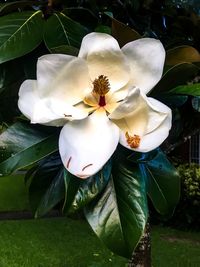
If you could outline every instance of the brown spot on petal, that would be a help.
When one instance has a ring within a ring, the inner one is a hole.
[[[70,157],[67,162],[66,168],[68,169],[69,168],[72,157]]]
[[[132,135],[134,136],[129,135],[128,131],[127,133],[126,131],[125,136],[127,140],[128,145],[132,148],[138,148],[140,144],[141,139],[139,135]]]
[[[72,117],[72,115],[62,114],[66,117]]]
[[[85,167],[83,167],[82,171],[83,171],[87,168],[93,165],[94,164],[90,164],[86,165]]]

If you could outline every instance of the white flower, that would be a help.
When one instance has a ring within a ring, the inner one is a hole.
[[[167,138],[171,125],[171,110],[164,104],[146,95],[156,84],[161,79],[165,57],[165,51],[160,41],[149,38],[144,38],[128,43],[121,49],[115,39],[109,35],[102,33],[90,33],[83,39],[78,57],[59,54],[51,54],[40,57],[37,64],[37,80],[25,80],[20,89],[18,106],[22,113],[31,120],[31,123],[37,123],[54,126],[64,126],[61,131],[59,139],[59,151],[65,168],[73,174],[81,178],[86,178],[98,172],[112,155],[119,143],[127,148],[140,152],[148,152],[159,146]]]

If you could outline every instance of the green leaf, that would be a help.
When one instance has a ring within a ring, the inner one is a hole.
[[[105,190],[97,200],[92,201],[85,209],[85,214],[87,219],[94,231],[103,242],[114,252],[118,254],[129,258],[137,245],[144,231],[148,215],[147,201],[146,196],[145,181],[141,175],[138,166],[126,160],[116,157],[114,160],[113,171],[113,181],[111,180]]]
[[[109,26],[103,25],[99,25],[95,28],[95,32],[106,33],[111,35],[111,28]]]
[[[26,184],[29,184],[29,200],[31,208],[34,214],[36,212],[40,205],[42,205],[40,214],[36,214],[36,216],[43,215],[46,211],[48,211],[48,205],[52,206],[52,204],[56,202],[57,198],[57,193],[56,196],[52,199],[47,199],[48,195],[48,192],[50,192],[50,198],[54,192],[50,190],[52,188],[51,187],[56,189],[57,192],[61,188],[57,185],[60,185],[62,179],[61,179],[60,175],[63,169],[63,165],[58,152],[50,155],[46,157],[42,160],[39,162],[29,170],[28,171],[25,176],[25,180]],[[47,202],[46,208],[42,200],[46,200]],[[58,184],[55,180],[59,179]],[[64,191],[62,197],[64,198]],[[43,210],[43,214],[42,213],[42,208]]]
[[[188,99],[188,96],[186,95],[177,95],[163,94],[159,94],[161,95],[157,96],[157,100],[161,100],[160,101],[165,104],[171,108],[175,108],[180,107],[185,104]]]
[[[63,199],[64,199],[65,193],[64,173],[64,168],[65,167],[61,168],[57,175],[54,178],[46,192],[42,198],[39,204],[35,213],[35,219],[44,215],[49,211],[57,204]]]
[[[126,244],[124,238],[118,207],[117,203],[116,194],[112,178],[101,196],[97,200],[90,203],[85,209],[85,216],[93,230],[97,235],[105,244],[109,249],[118,254],[122,256],[129,257],[129,255],[126,249]]]
[[[88,34],[88,30],[83,26],[77,22],[71,19],[62,13],[54,13],[47,21],[45,24],[44,31],[44,40],[47,47],[50,51],[55,48],[61,46],[65,45],[72,46],[78,48],[79,48],[83,37],[87,34]]]
[[[171,68],[167,71],[159,82],[153,89],[150,95],[154,97],[159,96],[162,91],[162,93],[170,91],[171,89],[180,85],[184,85],[185,84],[189,81],[193,79],[198,73],[199,71],[199,67],[191,63],[184,63],[176,65],[175,66]]]
[[[14,13],[1,17],[0,18],[0,64],[7,61],[24,55],[28,53],[38,46],[42,40],[43,29],[43,25],[42,12],[40,11],[35,12],[31,11],[23,11],[25,12]]]
[[[127,244],[127,248],[130,256],[133,251],[137,245],[142,235],[143,235],[148,216],[148,211],[146,190],[144,177],[142,175],[139,169],[137,164],[135,165],[132,163],[127,161],[123,162],[120,158],[116,158],[115,163],[113,169],[113,176],[120,216],[124,235]]]
[[[64,172],[65,191],[65,197],[63,207],[62,209],[63,213],[67,214],[69,211],[70,207],[71,207],[77,193],[81,182],[82,180],[78,178],[70,173],[65,169]]]
[[[1,16],[5,14],[10,13],[14,11],[18,11],[16,10],[20,8],[20,9],[35,5],[37,5],[41,4],[35,1],[26,1],[20,0],[22,1],[17,1],[9,2],[1,4],[0,5],[0,14]]]
[[[156,210],[162,215],[171,216],[174,210],[174,209],[178,202],[180,197],[180,181],[178,173],[174,166],[169,162],[165,154],[159,149],[158,152],[154,159],[151,160],[140,165],[143,174],[146,179],[147,188],[148,194]]]
[[[25,123],[17,122],[10,127],[0,135],[0,175],[8,175],[17,170],[23,168],[32,164],[43,158],[47,155],[57,150],[58,134],[57,132],[53,134],[52,133],[44,132],[29,124]]]
[[[178,86],[174,88],[169,91],[170,94],[181,94],[185,95],[200,96],[200,83],[195,83],[197,84],[184,85]]]
[[[70,209],[69,212],[73,212],[85,206],[100,194],[107,184],[111,175],[111,171],[112,167],[111,161],[108,161],[98,173],[84,180],[81,180],[80,186],[74,200]]]
[[[192,106],[196,111],[200,112],[200,96],[196,96],[198,97],[193,97],[192,100]]]

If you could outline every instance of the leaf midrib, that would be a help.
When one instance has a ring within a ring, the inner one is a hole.
[[[0,47],[1,50],[3,46],[5,46],[6,43],[9,42],[10,39],[14,37],[13,36],[17,34],[24,26],[24,25],[28,23],[32,18],[33,17],[42,11],[38,11],[34,12],[21,26],[16,30],[18,31],[16,31],[4,42],[3,43]]]

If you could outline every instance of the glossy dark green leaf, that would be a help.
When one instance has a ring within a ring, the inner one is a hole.
[[[62,180],[60,176],[61,173],[63,169],[63,165],[60,158],[60,157],[58,152],[50,155],[44,158],[44,159],[39,162],[29,170],[28,171],[25,176],[25,181],[28,186],[29,184],[29,203],[34,214],[43,202],[42,200],[45,199],[45,195],[47,198],[48,196],[49,189],[52,197],[53,191],[50,190],[51,187],[55,189],[55,185],[59,185],[60,185]],[[57,196],[52,199],[46,199],[50,205],[58,199]],[[43,211],[48,211],[48,206],[43,206]],[[58,178],[58,184],[55,180],[55,178]],[[56,187],[57,192],[61,188],[58,186],[58,190]],[[63,199],[64,197],[64,191],[63,193]]]
[[[29,124],[30,123],[25,123],[17,122],[10,127],[0,135],[0,171],[1,175],[8,175],[17,170],[32,164],[43,158],[47,155],[57,150],[58,134],[56,131],[55,134],[44,132]]]
[[[128,253],[131,254],[137,245],[142,235],[143,235],[148,216],[148,211],[146,190],[144,177],[142,175],[137,165],[135,165],[131,162],[120,160],[120,158],[116,158],[113,169],[113,177],[119,211],[124,237],[126,241]]]
[[[138,167],[131,162],[122,160],[118,158],[115,158],[113,168],[113,181],[111,180],[105,190],[100,196],[100,197],[90,203],[85,209],[86,218],[97,235],[112,251],[118,254],[129,258],[137,245],[144,231],[148,215],[147,200],[146,198],[145,181],[142,176]]]
[[[95,28],[95,32],[97,32],[106,33],[111,35],[111,28],[108,26],[104,25],[100,25]]]
[[[188,99],[188,96],[186,95],[176,95],[164,94],[160,94],[157,98],[157,99],[171,108],[175,108],[180,107],[185,104]]]
[[[180,197],[180,182],[178,173],[174,166],[170,163],[165,154],[159,149],[155,158],[145,163],[140,165],[143,175],[146,179],[148,194],[156,210],[162,215],[170,216],[173,213],[174,209],[178,202]]]
[[[128,251],[127,251],[122,228],[119,211],[117,203],[116,194],[112,178],[109,183],[101,196],[97,200],[90,203],[85,209],[85,216],[93,230],[97,235],[105,244],[109,249],[118,254],[127,257],[129,257]]]
[[[38,5],[41,3],[34,1],[26,1],[20,0],[22,1],[14,1],[1,4],[0,5],[0,14],[1,16],[6,14],[9,13],[16,11],[20,8],[21,9],[27,7]]]
[[[180,85],[184,85],[185,84],[189,81],[193,79],[198,73],[199,72],[199,68],[198,66],[191,63],[184,63],[176,65],[168,70],[164,75],[158,84],[152,90],[150,95],[153,96],[159,95],[162,92],[167,92],[171,90],[171,89]]]
[[[47,47],[50,51],[55,48],[61,46],[65,45],[72,46],[79,48],[83,37],[88,33],[88,30],[83,26],[77,22],[71,19],[62,13],[54,13],[47,21],[45,24],[44,33],[44,40]]]
[[[195,83],[197,84],[186,85],[182,85],[174,88],[169,91],[170,94],[181,94],[185,95],[200,96],[200,83]]]
[[[31,51],[40,44],[42,40],[43,30],[43,20],[41,11],[23,11],[25,12],[13,13],[0,17],[0,63],[19,57],[26,54]]]
[[[65,169],[64,172],[65,191],[65,195],[63,207],[62,209],[63,213],[67,214],[69,211],[69,210],[71,207],[77,193],[82,180],[79,178],[78,178],[70,173]]]
[[[80,186],[74,200],[70,209],[69,212],[72,212],[77,210],[85,206],[95,198],[99,195],[106,186],[110,178],[111,174],[112,165],[111,161],[108,161],[98,173],[84,180],[81,180]]]
[[[199,112],[200,112],[200,96],[196,96],[198,97],[193,97],[192,100],[192,107]]]
[[[39,204],[35,213],[35,218],[40,217],[44,215],[53,208],[57,204],[62,200],[64,199],[65,193],[64,173],[64,172],[64,167],[60,169],[58,173],[54,178],[47,190],[43,196]]]

